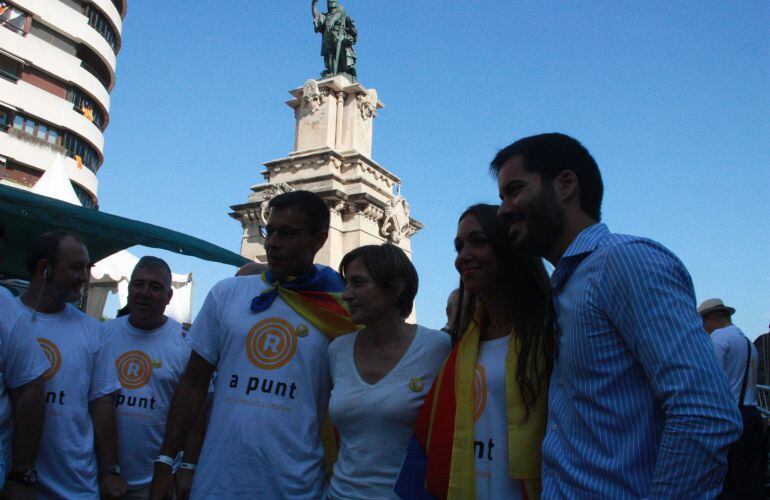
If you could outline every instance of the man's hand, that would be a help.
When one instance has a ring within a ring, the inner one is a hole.
[[[152,480],[149,497],[150,500],[171,500],[173,496],[174,481],[172,468],[166,464],[156,463]]]
[[[175,484],[175,495],[177,500],[188,500],[194,476],[194,470],[184,469],[179,469],[176,475]]]
[[[100,475],[100,490],[102,498],[111,499],[119,499],[125,496],[128,492],[128,487],[126,482],[122,476],[108,473]]]
[[[21,483],[12,480],[6,482],[5,487],[2,492],[1,498],[11,500],[34,500],[36,491],[35,490],[35,486],[27,486]]]

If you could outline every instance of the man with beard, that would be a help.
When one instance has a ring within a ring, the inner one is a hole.
[[[30,289],[19,299],[26,309],[18,324],[20,333],[37,339],[51,366],[43,376],[46,412],[44,427],[37,459],[38,485],[37,498],[45,499],[64,498],[90,499],[123,497],[127,490],[118,463],[117,440],[114,406],[114,393],[120,388],[113,358],[100,333],[100,323],[71,305],[79,300],[90,271],[89,253],[82,241],[73,235],[61,231],[42,234],[32,245],[27,254],[27,265],[30,276]]]
[[[172,399],[161,454],[156,461],[151,493],[153,499],[172,499],[173,461],[202,406],[213,370],[217,371],[213,402],[205,439],[192,484],[191,497],[204,499],[275,498],[317,499],[322,497],[325,477],[321,430],[330,394],[328,343],[337,336],[355,330],[342,304],[341,293],[344,287],[339,275],[328,267],[314,265],[312,261],[327,239],[330,219],[329,210],[322,198],[308,191],[290,191],[270,200],[267,224],[261,228],[268,261],[268,271],[258,275],[239,276],[220,281],[209,293],[190,331],[192,354]]]
[[[497,178],[502,204],[498,212],[507,229],[511,248],[544,257],[556,267],[552,277],[552,300],[557,330],[554,367],[550,382],[548,424],[543,447],[543,496],[549,498],[714,497],[719,494],[725,476],[727,448],[740,434],[740,416],[696,310],[693,286],[686,268],[672,252],[650,239],[612,233],[599,221],[603,187],[598,166],[586,149],[576,140],[563,134],[544,134],[521,139],[500,151],[490,165]]]

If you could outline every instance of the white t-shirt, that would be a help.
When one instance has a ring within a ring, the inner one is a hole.
[[[324,455],[320,437],[320,428],[327,411],[330,383],[326,337],[278,297],[267,311],[255,313],[250,310],[251,300],[267,287],[259,275],[225,279],[213,287],[195,321],[189,335],[193,350],[216,367],[217,375],[213,404],[205,440],[194,478],[191,494],[192,498],[320,498],[323,493],[324,473]]]
[[[48,369],[49,364],[47,360],[35,339],[21,333],[17,327],[18,321],[23,312],[17,300],[5,288],[0,287],[0,467],[0,488],[2,488],[5,478],[11,466],[12,424],[12,407],[9,395],[8,389],[16,389],[38,378]]]
[[[190,354],[189,344],[182,334],[183,330],[181,323],[169,318],[161,327],[151,330],[141,330],[130,325],[128,315],[103,323],[103,332],[106,341],[116,356],[115,364],[121,385],[116,401],[116,418],[118,430],[119,460],[123,476],[132,490],[139,489],[151,483],[154,467],[154,460],[160,453],[167,416],[174,390],[187,364]]]
[[[37,338],[50,364],[49,369],[44,376],[44,388],[46,400],[46,416],[36,464],[38,475],[37,499],[95,499],[99,498],[97,459],[95,454],[93,426],[89,411],[89,402],[114,392],[120,387],[112,354],[103,341],[99,323],[68,303],[62,312],[54,314],[34,313],[26,307],[18,326],[21,332],[31,338]]]
[[[742,386],[748,350],[745,334],[735,325],[731,325],[724,328],[714,330],[710,336],[716,352],[717,358],[727,377],[734,401],[738,403],[740,399],[740,391]],[[754,345],[749,342],[751,349],[751,360],[746,387],[744,403],[745,406],[757,406],[756,389],[758,358],[758,353]]]
[[[336,499],[365,499],[398,498],[392,491],[412,433],[414,422],[439,369],[451,350],[451,339],[446,333],[418,326],[414,339],[401,359],[383,378],[373,384],[366,383],[361,377],[355,363],[353,355],[357,332],[337,338],[328,348],[333,385],[329,407],[329,413],[340,439],[340,448],[327,496]]]
[[[511,479],[508,474],[509,463],[505,377],[505,362],[511,335],[502,338],[484,342],[480,342],[476,370],[474,376],[474,446],[476,477],[476,490],[478,499],[523,499],[521,481]]]

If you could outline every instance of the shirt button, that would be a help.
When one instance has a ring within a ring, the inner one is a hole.
[[[558,426],[555,424],[554,423],[551,427],[551,428],[553,431],[557,431],[558,430]]]

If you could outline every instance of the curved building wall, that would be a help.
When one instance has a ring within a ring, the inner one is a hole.
[[[86,206],[96,206],[98,202],[98,172],[104,160],[104,132],[109,122],[110,93],[116,82],[116,58],[121,46],[122,21],[126,11],[126,0],[0,0],[0,182],[30,189],[49,167],[58,153],[66,155],[65,169],[78,195]]]

